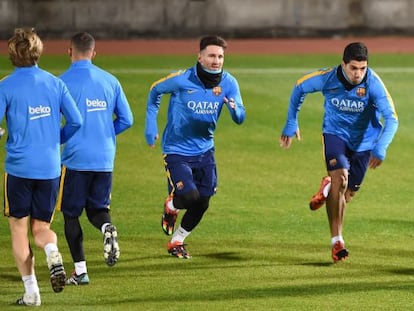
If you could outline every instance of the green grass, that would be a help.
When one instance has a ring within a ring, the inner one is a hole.
[[[247,111],[246,122],[240,126],[234,125],[224,110],[216,132],[216,153],[219,177],[219,190],[203,220],[187,240],[192,260],[177,260],[166,253],[167,236],[162,233],[160,223],[163,199],[166,195],[166,185],[160,148],[151,149],[147,147],[143,136],[146,98],[150,84],[173,69],[184,68],[193,64],[195,57],[138,56],[134,57],[97,57],[97,64],[115,73],[122,83],[132,106],[136,123],[130,130],[119,136],[112,201],[112,213],[120,235],[121,258],[115,267],[108,268],[103,262],[101,234],[83,219],[86,251],[91,285],[82,287],[68,287],[60,294],[54,294],[50,287],[43,249],[35,249],[37,274],[42,296],[42,309],[99,310],[401,310],[411,310],[414,304],[414,231],[412,186],[414,182],[411,159],[414,151],[412,92],[414,77],[414,60],[411,55],[371,55],[371,64],[380,74],[393,96],[400,118],[400,128],[382,166],[368,172],[363,187],[347,210],[344,234],[351,255],[345,263],[333,265],[330,258],[330,238],[325,210],[310,212],[307,206],[309,198],[318,187],[325,170],[321,154],[320,131],[322,114],[321,95],[315,94],[308,97],[299,116],[303,141],[295,143],[289,151],[278,147],[278,138],[284,123],[289,95],[295,79],[308,70],[338,64],[339,55],[248,56],[227,55],[226,67],[238,78]],[[7,219],[3,216],[0,220],[0,238],[2,259],[0,267],[0,310],[19,309],[10,305],[24,290],[12,256]],[[69,253],[64,237],[62,217],[58,213],[52,226],[58,235],[67,271],[73,270]],[[46,56],[41,59],[40,66],[59,75],[68,64],[68,57]],[[0,72],[2,76],[11,69],[6,56],[0,56]],[[159,115],[160,132],[164,123],[167,104],[165,99]],[[4,139],[0,147],[4,151]]]

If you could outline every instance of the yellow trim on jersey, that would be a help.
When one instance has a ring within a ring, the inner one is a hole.
[[[325,142],[324,137],[322,132],[321,136],[322,150],[322,157],[325,163],[326,163],[325,150]]]
[[[383,87],[386,93],[387,98],[391,106],[391,108],[393,112],[393,114],[396,120],[398,120],[398,116],[396,112],[394,102],[388,90],[384,84],[382,80],[375,71],[372,70],[373,75],[376,77]]]
[[[330,68],[326,69],[321,69],[310,73],[305,75],[296,81],[296,85],[298,85],[311,78],[316,76],[325,74],[330,72],[335,69],[333,68]]]
[[[168,75],[156,81],[151,85],[150,90],[156,86],[158,84],[173,77],[183,74],[186,70],[179,70],[179,71],[171,73]]]
[[[170,172],[167,168],[167,161],[166,163],[165,159],[167,155],[165,153],[163,156],[163,160],[166,173],[167,178],[169,183],[172,188],[172,190],[170,194],[171,197],[173,195],[175,191],[175,187],[171,178],[171,176]]]
[[[10,217],[10,211],[8,199],[7,192],[7,178],[8,174],[6,173],[4,173],[4,215],[8,217],[9,215]]]
[[[63,194],[63,190],[65,177],[66,173],[66,166],[62,165],[60,181],[58,196],[56,203],[55,209],[58,211],[61,211],[61,206]]]

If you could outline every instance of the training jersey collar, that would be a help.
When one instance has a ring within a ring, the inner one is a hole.
[[[82,60],[74,61],[71,66],[76,67],[82,67],[87,66],[93,63],[92,62],[91,60],[83,59]]]
[[[341,65],[339,65],[336,72],[337,76],[340,81],[344,86],[347,91],[349,91],[358,85],[365,82],[367,80],[368,70],[367,71],[364,77],[360,83],[355,85],[355,84],[350,83],[344,73]]]
[[[26,70],[30,70],[38,68],[38,64],[36,64],[32,66],[19,67],[15,67],[15,70],[20,70],[18,71]]]
[[[197,76],[207,89],[210,89],[214,87],[218,86],[221,81],[223,71],[222,71],[218,73],[210,73],[205,70],[201,65],[199,62],[197,62],[196,69]]]

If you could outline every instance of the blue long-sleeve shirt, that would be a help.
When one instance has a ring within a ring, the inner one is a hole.
[[[0,81],[0,121],[6,115],[7,133],[5,171],[10,174],[21,178],[40,179],[51,179],[59,177],[61,169],[60,152],[60,144],[70,138],[78,130],[82,123],[82,118],[73,99],[64,83],[56,77],[35,65],[31,67],[21,67],[15,68],[14,72]],[[65,124],[61,128],[61,119],[62,113],[65,119]]]
[[[81,60],[72,63],[68,70],[61,75],[61,79],[65,82],[71,94],[75,100],[84,120],[83,125],[80,130],[67,141],[62,151],[62,163],[69,169],[85,171],[104,171],[108,172],[113,171],[116,148],[116,136],[133,125],[133,116],[126,96],[118,80],[111,74],[95,65],[89,60]]]
[[[392,99],[389,93],[380,78],[372,69],[368,68],[365,79],[359,84],[349,89],[339,78],[337,72],[342,67],[324,69],[312,72],[299,79],[294,87],[291,95],[286,124],[281,134],[291,137],[295,135],[298,125],[298,113],[305,98],[308,93],[321,92],[324,97],[324,112],[322,129],[323,133],[333,134],[344,140],[349,148],[357,152],[371,150],[372,155],[381,160],[385,158],[387,148],[391,142],[398,128],[398,119]],[[385,121],[384,127],[380,121]]]
[[[239,125],[245,120],[245,110],[237,81],[230,73],[223,71],[221,81],[218,86],[207,90],[197,76],[196,65],[186,70],[173,73],[155,82],[151,87],[147,102],[145,136],[148,144],[153,146],[155,137],[158,132],[157,117],[161,100],[163,94],[170,94],[167,123],[162,136],[162,150],[164,154],[177,154],[187,156],[200,155],[214,147],[214,131],[224,103],[224,98],[234,99],[235,109],[228,107],[232,120]]]

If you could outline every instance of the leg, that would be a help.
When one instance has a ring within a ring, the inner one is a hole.
[[[171,195],[165,200],[164,207],[164,212],[161,219],[161,225],[163,230],[165,234],[169,235],[173,234],[177,217],[180,210],[185,210],[192,207],[199,198],[199,193],[197,189],[195,189],[188,192],[182,194],[176,195]]]
[[[48,267],[50,272],[50,278],[52,289],[56,292],[60,292],[64,289],[66,277],[62,257],[58,250],[57,243],[57,237],[54,231],[50,230],[50,223],[48,222],[36,219],[32,219],[31,223],[32,233],[34,240],[35,245],[39,247],[39,248],[43,248],[46,254]]]
[[[9,225],[11,234],[12,248],[13,255],[19,272],[20,272],[21,276],[32,275],[34,274],[34,259],[32,251],[29,243],[28,234],[28,217],[20,218],[9,217]]]
[[[9,225],[11,233],[12,246],[12,250],[17,267],[21,275],[25,289],[24,295],[16,301],[16,304],[27,306],[41,306],[41,300],[34,267],[34,256],[31,248],[29,244],[27,223],[28,221],[28,216],[20,219],[12,217],[9,217]]]
[[[66,240],[75,266],[75,271],[71,275],[66,281],[66,285],[84,285],[89,284],[89,278],[87,273],[86,262],[83,245],[83,234],[79,219],[78,217],[72,217],[64,214],[64,228]]]
[[[333,262],[343,261],[348,256],[348,252],[345,247],[345,243],[343,239],[342,232],[346,202],[345,195],[348,182],[348,170],[344,169],[339,169],[330,172],[332,183],[330,191],[326,202],[326,206],[331,234],[332,256]]]
[[[204,155],[198,168],[193,169],[193,179],[197,189],[197,196],[192,197],[192,200],[186,203],[186,207],[187,211],[182,219],[181,227],[190,232],[198,225],[209,206],[210,197],[215,194],[217,186],[217,173],[214,155],[214,151],[210,150],[204,154]]]
[[[59,178],[48,180],[36,180],[34,185],[33,198],[32,202],[33,206],[31,214],[31,230],[35,245],[40,248],[44,249],[46,256],[47,264],[49,269],[52,288],[55,292],[60,292],[64,289],[66,276],[63,264],[62,256],[59,252],[57,245],[57,237],[54,231],[50,230],[50,224],[55,208],[59,185]]]
[[[195,201],[193,206],[189,207],[183,217],[181,223],[181,227],[185,229],[186,231],[191,232],[200,222],[204,214],[207,210],[209,206],[209,203],[210,197],[200,197],[199,199]]]
[[[112,222],[111,216],[108,209],[106,208],[96,209],[86,208],[86,211],[87,217],[90,223],[96,228],[101,231],[104,229],[102,228],[104,224],[111,224]]]
[[[64,215],[64,230],[67,243],[71,253],[72,258],[75,263],[78,262],[85,261],[85,257],[83,245],[83,232],[81,227],[80,222],[78,217],[71,217],[65,214]]]
[[[330,230],[332,251],[331,253],[333,261],[335,262],[344,260],[348,255],[342,234],[346,203],[345,194],[348,187],[348,183],[350,163],[350,159],[352,152],[347,146],[345,142],[340,138],[334,135],[324,134],[325,156],[325,163],[331,179],[331,183],[329,192],[326,198],[326,208]]]
[[[105,261],[108,266],[114,266],[120,257],[120,250],[118,242],[118,233],[116,228],[112,223],[110,212],[110,200],[112,185],[112,172],[94,172],[92,176],[93,176],[90,186],[85,209],[87,214],[88,220],[103,233],[103,238],[104,250],[103,252]]]
[[[105,261],[108,266],[113,266],[118,260],[120,255],[120,251],[117,236],[118,235],[116,227],[112,223],[111,217],[108,208],[98,208],[100,209],[92,208],[86,208],[86,211],[89,222],[96,228],[100,230],[104,235],[104,255]]]
[[[339,170],[330,171],[329,174],[331,178],[331,188],[328,196],[326,202],[327,211],[330,229],[331,237],[342,236],[342,229],[345,209],[346,205],[345,194],[347,188],[348,180],[348,171],[345,169],[337,169]]]
[[[195,189],[188,192],[178,195],[174,196],[174,206],[179,210],[186,210],[182,220],[181,224],[174,233],[171,239],[167,244],[167,249],[170,254],[178,258],[187,259],[191,258],[191,256],[186,249],[184,243],[185,238],[190,234],[192,229],[198,224],[199,220],[193,225],[192,223],[190,210],[194,210],[197,206],[197,202],[201,199],[198,191],[199,190]],[[167,214],[170,218],[169,228],[171,229],[171,234],[174,226],[177,214]],[[166,213],[164,211],[163,220],[163,224],[169,218],[165,217]],[[183,223],[185,223],[185,228],[183,227]]]
[[[40,248],[44,249],[47,245],[51,243],[57,245],[57,237],[55,232],[50,229],[50,223],[43,221],[35,219],[31,219],[31,229],[34,240],[35,245]]]
[[[210,197],[216,192],[217,180],[214,152],[215,151],[211,150],[198,157],[187,157],[167,156],[165,160],[170,192],[174,194],[173,201],[174,207],[179,210],[184,209],[186,210],[179,227],[174,233],[171,240],[167,243],[168,252],[173,255],[179,258],[191,258],[184,246],[184,241],[191,232],[200,222],[206,210],[208,209]]]
[[[370,155],[370,151],[366,151],[357,153],[346,150],[346,158],[349,159],[349,170],[346,168],[341,168],[329,170],[329,174],[332,180],[331,187],[327,200],[327,209],[331,232],[331,237],[342,236],[342,229],[346,204],[351,201],[362,184],[363,179],[365,175]],[[345,160],[343,160],[342,167],[346,167]]]
[[[204,214],[209,207],[209,203],[210,197],[200,197],[198,200],[192,201],[192,205],[187,205],[186,211],[182,219],[181,224],[177,230],[174,233],[170,241],[167,246],[169,253],[177,257],[187,259],[192,257],[188,252],[185,247],[184,241],[188,235],[190,235],[192,230],[199,224]]]
[[[15,177],[5,173],[4,194],[5,192],[5,202],[9,207],[8,211],[5,211],[5,215],[8,216],[9,228],[10,228],[12,252],[19,272],[24,285],[24,295],[18,299],[15,304],[25,306],[41,306],[40,292],[34,268],[35,261],[28,234],[29,228],[29,216],[31,200],[31,183],[27,180]]]
[[[179,210],[185,209],[188,202],[196,200],[199,198],[199,193],[193,179],[193,170],[190,162],[192,157],[188,157],[173,155],[166,155],[164,159],[165,171],[166,171],[169,195],[164,204],[164,209],[161,221],[161,225],[163,232],[167,235],[172,235],[174,231],[175,225]]]

